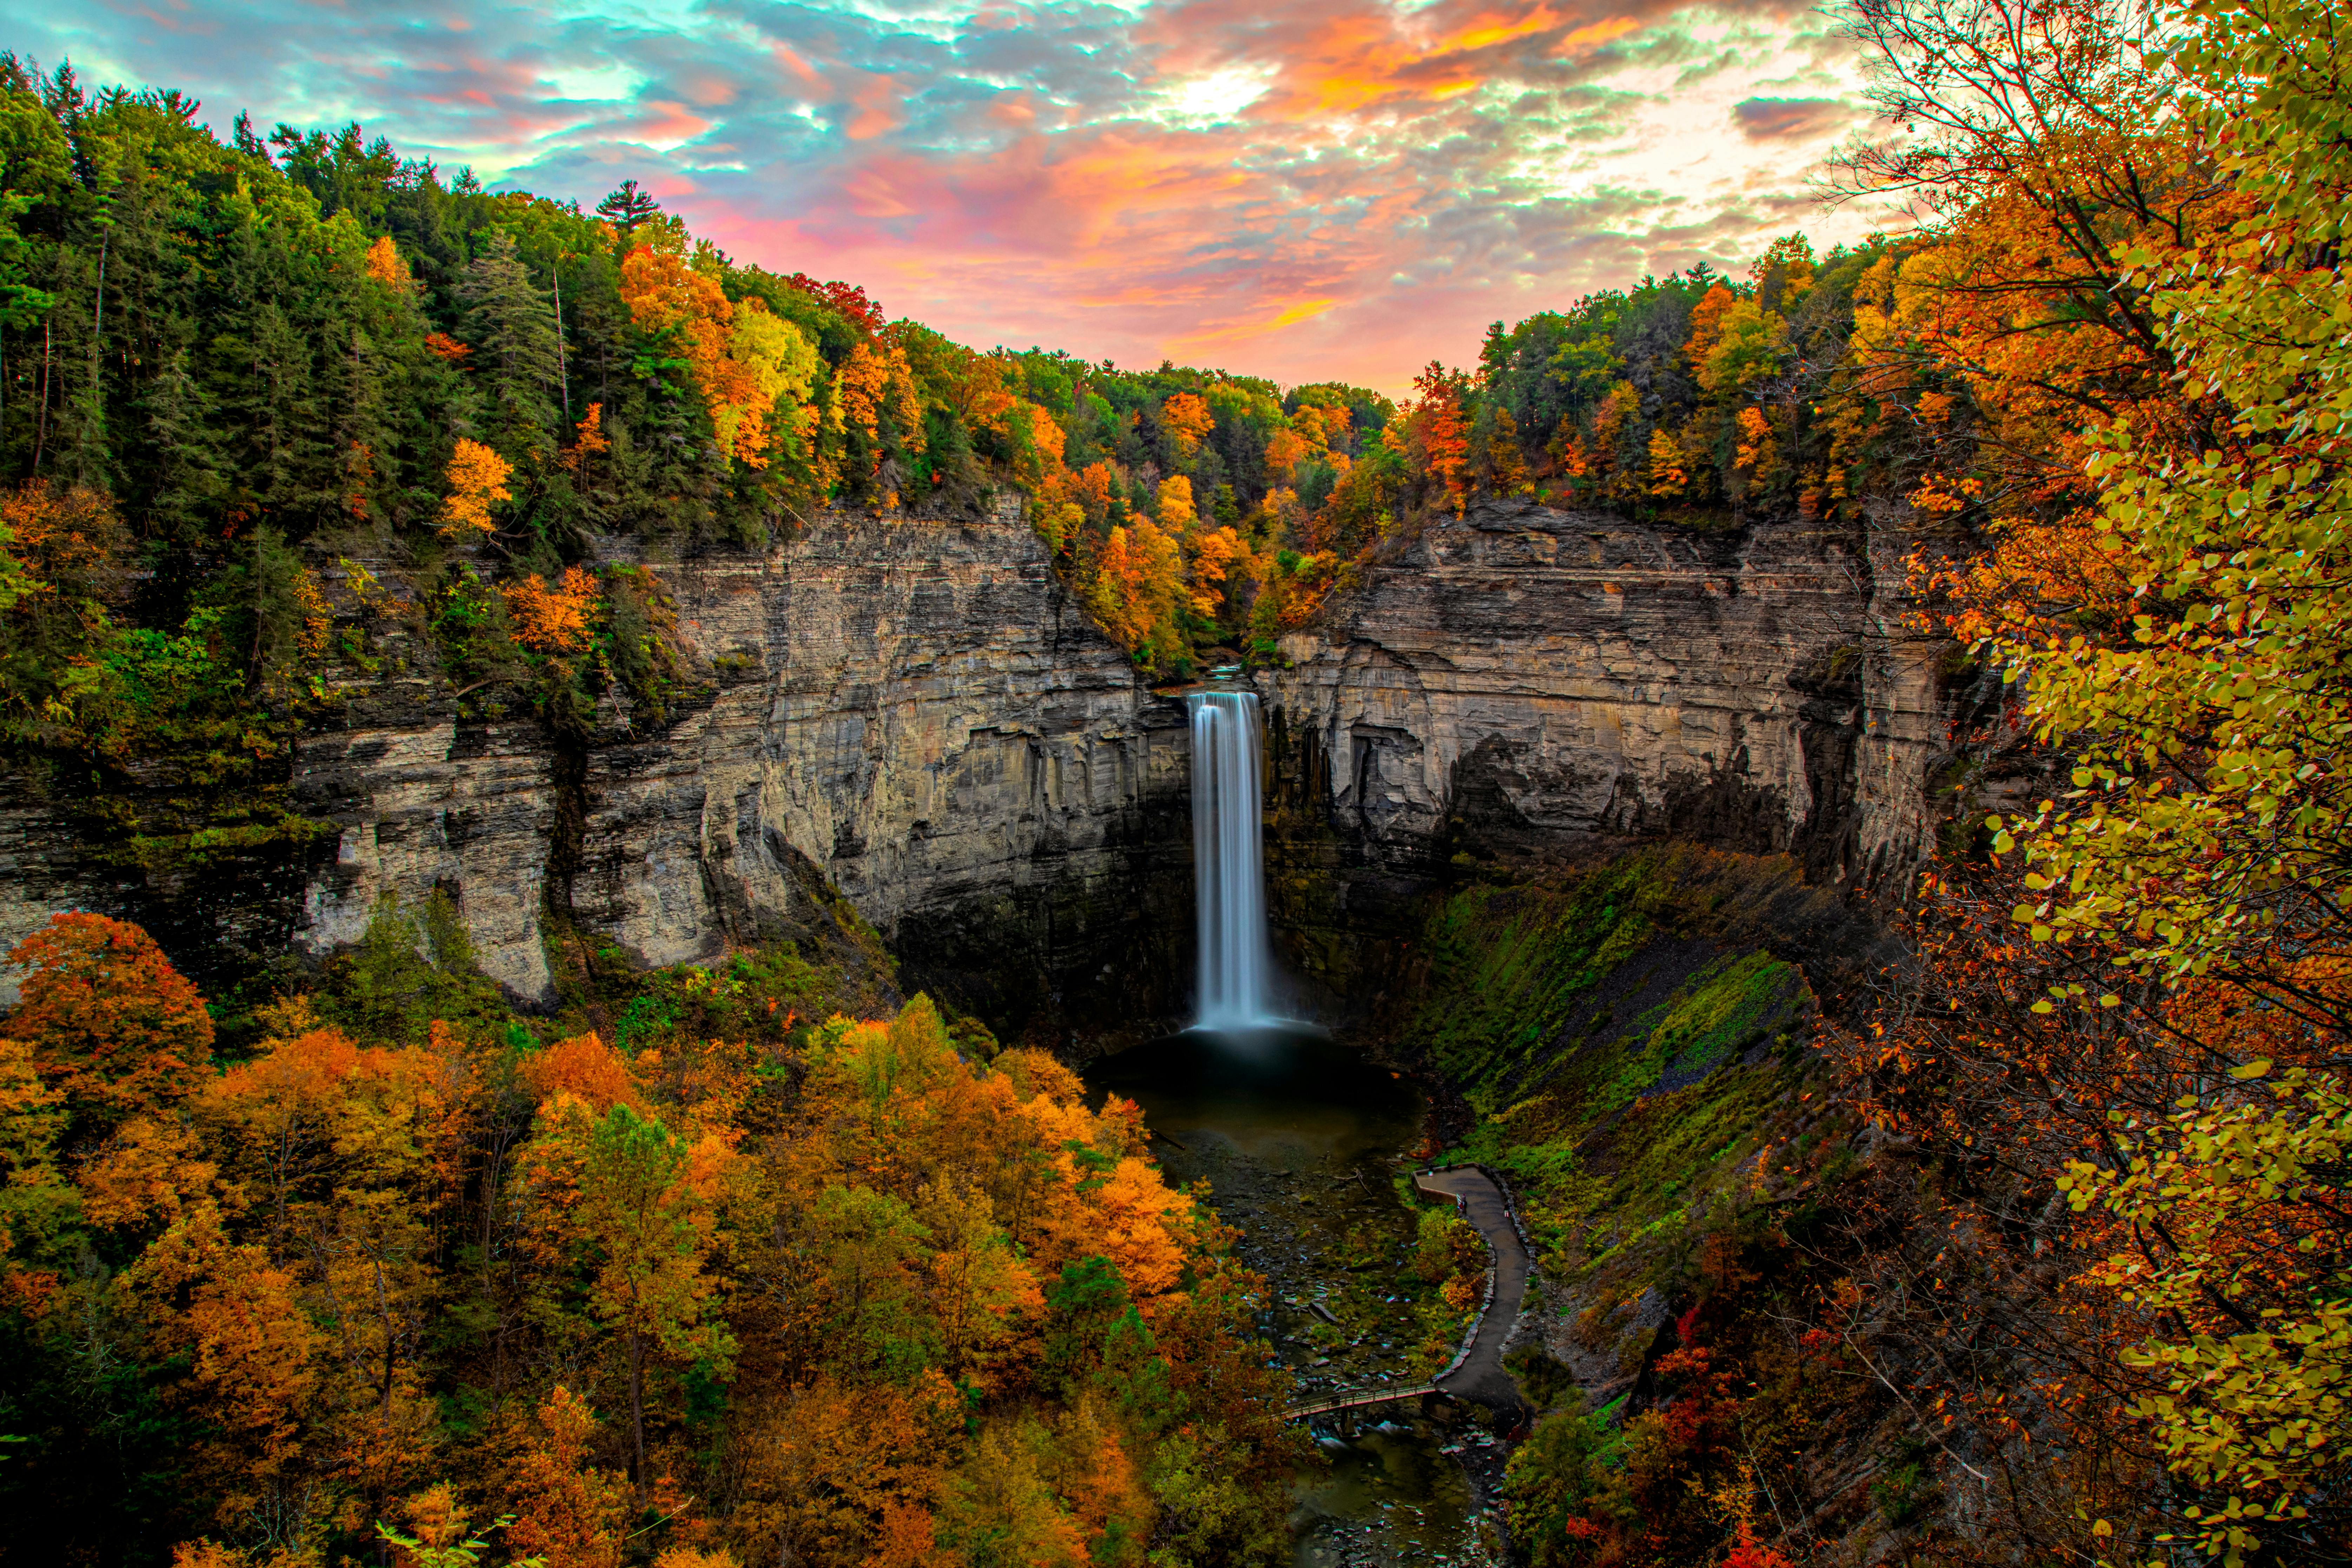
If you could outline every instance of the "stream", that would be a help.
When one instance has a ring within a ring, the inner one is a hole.
[[[1416,1226],[1406,1152],[1421,1136],[1424,1105],[1418,1088],[1315,1031],[1284,1027],[1229,1032],[1190,1031],[1096,1061],[1086,1073],[1090,1088],[1138,1100],[1154,1134],[1153,1151],[1174,1183],[1207,1178],[1219,1214],[1241,1231],[1240,1256],[1268,1279],[1273,1299],[1258,1327],[1297,1379],[1297,1400],[1391,1383],[1409,1387],[1451,1359],[1461,1326],[1407,1267]],[[1335,1417],[1318,1421],[1317,1438],[1329,1468],[1301,1479],[1293,1521],[1298,1568],[1392,1563],[1483,1564],[1495,1562],[1486,1502],[1499,1479],[1503,1455],[1475,1405],[1456,1405],[1433,1418],[1406,1405],[1370,1412],[1344,1440]]]

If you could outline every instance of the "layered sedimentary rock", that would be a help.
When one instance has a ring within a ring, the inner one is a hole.
[[[814,866],[928,979],[955,987],[969,1005],[1023,1013],[1065,985],[1085,992],[1119,973],[1162,1000],[1188,896],[1182,715],[1139,686],[1125,657],[1086,621],[1053,580],[1042,548],[1016,518],[971,526],[827,518],[777,552],[661,568],[688,667],[709,674],[709,687],[660,728],[637,731],[616,702],[584,745],[519,742],[509,726],[358,727],[312,743],[305,762],[320,810],[347,824],[335,865],[312,881],[299,943],[318,953],[354,939],[386,892],[412,901],[441,886],[457,898],[487,970],[516,994],[543,997],[551,984],[541,924],[551,908],[646,964],[699,961],[804,923],[804,867]]]
[[[1154,695],[1057,584],[1038,541],[1011,510],[972,526],[829,516],[775,551],[656,567],[674,603],[688,689],[657,726],[610,701],[589,736],[562,739],[525,710],[492,717],[460,707],[420,634],[394,647],[292,762],[291,799],[324,829],[305,849],[224,876],[173,879],[97,860],[78,842],[53,781],[0,779],[0,937],[74,904],[145,920],[180,950],[325,955],[359,938],[387,897],[411,908],[440,892],[457,904],[486,971],[521,999],[551,997],[551,921],[649,964],[712,959],[732,945],[806,928],[828,879],[928,983],[996,1017],[1171,1014],[1190,988],[1189,739],[1180,702]],[[1664,835],[1796,854],[1820,880],[1852,880],[1909,859],[1928,826],[1922,784],[1942,752],[1933,650],[1902,641],[1882,586],[1895,567],[1863,537],[1791,524],[1717,535],[1502,502],[1434,526],[1283,647],[1286,665],[1256,677],[1269,711],[1276,922],[1344,942],[1450,858],[1547,854],[1604,837]]]
[[[1286,666],[1267,680],[1297,783],[1324,801],[1338,825],[1391,864],[1424,852],[1448,819],[1507,846],[1578,835],[1683,836],[1747,849],[1793,850],[1831,879],[1853,878],[1883,858],[1908,858],[1924,826],[1920,784],[1938,733],[1933,648],[1903,637],[1878,585],[1888,566],[1858,533],[1786,525],[1724,534],[1641,527],[1607,516],[1496,501],[1429,531],[1336,606],[1321,626],[1283,639]]]
[[[1431,528],[1328,611],[1318,626],[1284,638],[1285,668],[1269,675],[1278,825],[1270,851],[1282,919],[1307,938],[1376,931],[1394,896],[1457,854],[1477,858],[1564,852],[1605,837],[1672,836],[1743,850],[1790,852],[1820,881],[1856,882],[1911,862],[1931,826],[1925,788],[1947,729],[1934,662],[1941,647],[1906,635],[1887,584],[1902,583],[1900,562],[1861,532],[1794,523],[1724,532],[1642,527],[1611,517],[1502,500]],[[1299,954],[1308,969],[1326,966],[1308,941]]]

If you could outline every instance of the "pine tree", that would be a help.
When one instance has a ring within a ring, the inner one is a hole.
[[[641,189],[634,179],[630,179],[597,204],[595,213],[619,230],[625,240],[633,236],[635,228],[659,213],[658,205],[651,195]]]
[[[215,419],[208,416],[205,395],[190,373],[188,351],[173,347],[144,390],[142,406],[145,451],[143,511],[155,531],[171,541],[192,542],[202,524],[219,514],[226,488],[220,471]]]
[[[559,377],[558,337],[551,308],[533,284],[511,234],[502,230],[492,232],[487,250],[469,266],[459,293],[471,308],[474,359],[486,397],[486,425],[495,445],[514,455],[550,444],[558,415],[550,393]]]

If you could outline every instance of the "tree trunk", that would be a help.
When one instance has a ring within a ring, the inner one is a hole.
[[[50,378],[51,353],[51,324],[45,318],[43,349],[36,444],[32,472],[37,476],[45,447],[46,435],[46,420]]]
[[[572,417],[568,389],[568,378],[562,312],[559,257],[551,270],[555,312],[557,322],[556,342],[560,384],[566,423],[570,423]]]
[[[632,1473],[642,1506],[646,1491],[645,1461],[645,1444],[642,1394],[643,1383],[642,1342],[640,1335],[633,1329],[630,1335],[630,1387],[635,1457]]]

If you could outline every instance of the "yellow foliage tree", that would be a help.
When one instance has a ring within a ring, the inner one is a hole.
[[[1723,311],[1712,341],[1697,366],[1696,379],[1706,390],[1726,395],[1735,395],[1778,371],[1788,350],[1788,324],[1778,313],[1763,310],[1752,300],[1737,300]]]
[[[1149,520],[1139,520],[1129,527],[1113,527],[1103,546],[1092,605],[1100,621],[1122,647],[1155,658],[1172,653],[1181,641],[1174,618],[1186,601],[1179,543]]]
[[[378,237],[366,254],[366,268],[369,275],[375,281],[397,291],[405,292],[414,287],[413,279],[404,261],[400,256],[390,235]]]
[[[1285,428],[1275,431],[1268,438],[1265,451],[1265,459],[1268,471],[1286,480],[1290,479],[1297,465],[1311,449],[1307,441],[1297,430]]]
[[[2130,1141],[2127,1163],[2112,1169],[2077,1161],[2059,1182],[2076,1212],[2101,1207],[2123,1221],[2133,1242],[2107,1258],[2092,1275],[2155,1321],[2187,1331],[2152,1337],[2125,1354],[2126,1363],[2156,1373],[2162,1391],[2139,1395],[2132,1412],[2151,1424],[2170,1468],[2210,1495],[2229,1499],[2222,1509],[2186,1508],[2205,1552],[2235,1565],[2260,1547],[2265,1530],[2304,1518],[2306,1494],[2330,1487],[2352,1451],[2352,1272],[2342,1261],[2346,1226],[2333,1205],[2336,1178],[2352,1149],[2352,1098],[2334,1076],[2290,1068],[2258,1099],[2221,1095],[2190,1102],[2161,1126]],[[2234,1073],[2240,1082],[2264,1078],[2271,1064],[2257,1061]],[[2273,1298],[2298,1303],[2299,1310],[2259,1306]]]
[[[1199,533],[1191,542],[1192,555],[1192,586],[1190,602],[1195,613],[1205,618],[1214,618],[1224,602],[1227,582],[1238,560],[1245,569],[1249,560],[1248,548],[1236,531],[1229,526]]]
[[[466,437],[458,437],[446,474],[450,491],[443,506],[443,535],[460,537],[485,535],[496,531],[496,523],[491,511],[493,504],[513,499],[507,484],[512,467],[492,448]]]
[[[1195,502],[1191,479],[1184,475],[1173,475],[1162,479],[1158,488],[1154,515],[1161,529],[1180,534],[1189,530],[1196,520]]]
[[[1174,436],[1181,452],[1188,458],[1214,429],[1214,415],[1204,399],[1192,393],[1180,393],[1167,400],[1161,406],[1160,416],[1162,423]]]
[[[816,414],[807,404],[819,363],[814,348],[794,325],[776,317],[756,297],[730,302],[717,278],[684,255],[681,242],[637,246],[624,260],[620,291],[636,326],[648,333],[673,334],[709,410],[719,451],[756,469],[770,463],[771,417],[781,400],[788,405],[785,426],[803,436],[813,434]]]
[[[1663,427],[1653,429],[1648,452],[1648,489],[1651,495],[1664,499],[1681,499],[1691,482],[1684,449],[1675,437]]]

